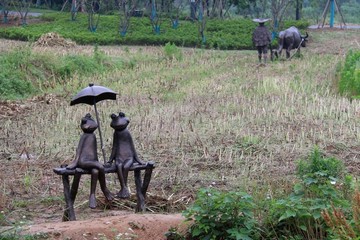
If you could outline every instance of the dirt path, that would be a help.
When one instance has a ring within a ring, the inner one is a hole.
[[[166,215],[164,214],[142,214],[124,213],[124,215],[90,219],[86,220],[78,221],[51,223],[45,223],[27,226],[22,233],[25,234],[37,234],[48,239],[119,239],[138,239],[155,240],[166,239],[165,234],[171,228],[175,228],[181,231],[185,231],[186,225],[184,222],[184,217],[179,214]]]

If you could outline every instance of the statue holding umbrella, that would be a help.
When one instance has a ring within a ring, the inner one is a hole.
[[[83,89],[75,95],[72,99],[70,104],[71,106],[82,103],[90,105],[94,105],[95,112],[96,114],[96,118],[98,125],[99,134],[100,138],[101,148],[104,160],[104,164],[106,161],[105,151],[104,149],[99,118],[96,103],[103,100],[116,100],[117,93],[110,89],[102,86],[95,85],[91,83],[89,86]]]

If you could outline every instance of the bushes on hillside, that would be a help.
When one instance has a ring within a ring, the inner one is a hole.
[[[89,32],[87,26],[87,15],[79,13],[76,21],[70,21],[70,17],[68,13],[53,13],[42,16],[47,22],[39,24],[31,24],[25,27],[12,27],[0,29],[0,37],[18,40],[36,41],[42,34],[55,31],[63,37],[76,41],[77,44],[88,44],[111,45],[117,44],[136,45],[164,45],[169,42],[178,46],[191,47],[201,47],[219,49],[225,50],[230,49],[254,49],[251,39],[252,33],[257,25],[250,19],[227,19],[223,20],[217,19],[207,19],[205,31],[206,42],[203,43],[199,32],[197,23],[185,20],[181,20],[177,29],[172,28],[171,20],[166,18],[162,19],[160,34],[154,34],[151,23],[149,18],[130,18],[130,26],[125,37],[120,36],[118,24],[119,20],[117,15],[107,15],[101,16],[101,20],[96,32]],[[284,25],[294,25],[301,29],[306,28],[309,24],[305,21],[292,21],[288,23],[286,21]]]
[[[93,57],[78,55],[66,55],[61,57],[48,54],[41,54],[32,51],[30,46],[26,47],[18,48],[0,55],[0,99],[21,99],[38,93],[49,88],[55,88],[60,85],[64,86],[68,80],[76,74],[87,76],[92,74],[99,73],[122,67],[122,62],[118,59],[112,59],[103,54],[95,45]]]

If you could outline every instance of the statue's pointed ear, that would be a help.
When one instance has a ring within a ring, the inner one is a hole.
[[[113,113],[113,115],[112,113],[110,117],[112,118],[110,119],[113,119],[117,117],[117,115]]]
[[[121,112],[119,112],[119,116],[121,117],[125,117],[125,113]]]

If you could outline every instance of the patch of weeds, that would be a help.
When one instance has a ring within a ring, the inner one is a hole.
[[[17,222],[14,223],[8,220],[4,211],[0,211],[0,220],[1,226],[7,225],[8,227],[0,229],[0,240],[12,240],[16,239],[23,240],[34,240],[49,239],[49,238],[48,234],[44,233],[39,233],[32,235],[28,235],[20,234],[23,230],[22,226],[24,226],[25,222],[21,221]],[[2,223],[7,223],[5,224]]]
[[[243,136],[245,137],[237,138],[235,144],[236,145],[242,150],[244,154],[250,154],[256,152],[259,148],[258,146],[260,142],[261,141],[259,137],[255,136]]]
[[[166,58],[171,60],[175,59],[179,61],[182,60],[183,56],[181,49],[179,48],[174,44],[167,42],[163,48],[164,52]]]
[[[137,64],[137,60],[133,58],[128,61],[124,62],[124,67],[128,69],[133,69],[135,68]]]
[[[272,200],[269,205],[269,208],[265,222],[266,229],[270,230],[267,238],[271,239],[277,236],[283,236],[288,239],[298,238],[303,239],[324,239],[328,232],[322,217],[322,212],[329,209],[333,206],[342,207],[349,210],[350,206],[348,199],[346,199],[344,192],[348,191],[350,180],[351,178],[345,176],[343,163],[338,159],[331,157],[325,157],[316,146],[312,153],[305,159],[298,161],[297,172],[299,182],[294,185],[293,190],[287,197],[280,199]]]
[[[77,75],[90,76],[122,68],[124,62],[119,58],[111,58],[106,55],[95,45],[92,57],[78,54],[70,54],[63,56],[53,56],[49,54],[34,52],[30,47],[20,48],[5,53],[0,56],[0,99],[19,99],[28,97],[63,85],[70,79]]]
[[[14,208],[26,208],[28,206],[28,202],[25,200],[14,200],[12,204]]]
[[[177,228],[176,227],[172,227],[168,230],[169,231],[164,234],[167,240],[185,240],[186,238],[186,237],[179,233]]]
[[[43,198],[39,201],[43,204],[50,205],[59,203],[63,203],[64,202],[64,198],[63,197],[53,196],[49,196],[44,198]]]
[[[6,226],[11,225],[11,222],[7,219],[4,211],[1,211],[0,214],[0,226]]]
[[[123,52],[130,53],[130,50],[128,46],[125,46],[123,50],[125,51]]]
[[[24,177],[23,182],[24,185],[26,190],[29,191],[31,187],[33,184],[33,179],[30,175],[26,173]]]
[[[344,65],[341,70],[340,73],[339,90],[341,94],[350,97],[357,99],[359,98],[360,92],[360,51],[355,51],[351,50],[347,53]]]
[[[190,235],[195,239],[260,239],[260,233],[256,219],[254,217],[255,204],[252,197],[248,194],[243,192],[236,192],[232,191],[228,192],[222,192],[212,188],[200,190],[193,205],[183,212],[183,214],[188,221],[193,221],[193,223],[189,230]]]

